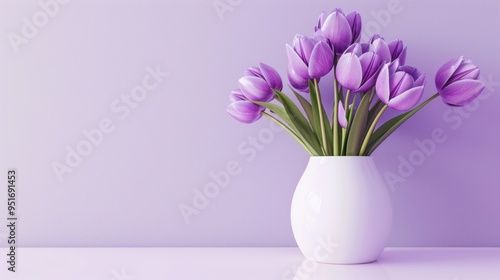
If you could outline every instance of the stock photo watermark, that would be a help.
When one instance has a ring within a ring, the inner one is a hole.
[[[123,121],[127,119],[132,111],[137,109],[148,97],[154,90],[158,88],[170,74],[161,70],[159,64],[154,67],[148,66],[145,69],[146,73],[142,79],[142,83],[133,87],[129,93],[123,93],[120,97],[113,100],[110,105],[111,117],[106,117],[101,119],[94,128],[82,130],[82,139],[75,144],[66,146],[64,160],[56,161],[51,162],[51,166],[59,182],[63,182],[65,174],[72,172],[81,165],[85,158],[91,155],[95,148],[102,144],[106,136],[115,131],[117,125],[117,121],[113,120],[115,116],[118,120]]]
[[[50,21],[60,13],[62,7],[70,2],[72,0],[39,0],[38,3],[39,9],[29,17],[24,17],[21,19],[22,23],[21,29],[17,32],[10,32],[6,35],[15,53],[19,53],[21,45],[26,45],[34,38],[40,33],[40,31],[48,25]]]
[[[364,25],[361,34],[361,39],[366,42],[372,35],[381,33],[382,29],[386,27],[390,24],[392,20],[394,15],[400,14],[404,9],[402,5],[400,0],[389,0],[386,5],[385,9],[377,10],[379,11],[371,10],[370,13],[372,20],[367,21]]]
[[[109,279],[111,280],[135,280],[135,277],[131,274],[126,272],[125,268],[121,268],[119,271],[115,269],[111,270],[112,278]]]
[[[491,73],[486,80],[482,80],[486,87],[486,91],[479,95],[479,97],[464,107],[449,107],[443,112],[442,117],[443,121],[449,126],[445,127],[437,127],[432,130],[430,136],[425,139],[414,139],[415,148],[405,155],[398,155],[398,166],[392,171],[388,171],[384,172],[384,178],[390,190],[394,193],[397,189],[398,185],[403,183],[416,171],[418,167],[423,165],[429,157],[433,155],[439,147],[449,139],[449,131],[454,131],[459,129],[467,119],[469,119],[485,100],[488,100],[500,85],[500,81],[494,81]]]
[[[5,237],[7,242],[7,259],[6,261],[8,265],[7,270],[11,272],[16,272],[17,256],[17,240],[18,218],[17,213],[18,209],[17,204],[18,199],[17,194],[17,183],[18,177],[17,170],[12,168],[7,170],[6,174],[7,192],[7,214],[6,223],[7,233]]]
[[[242,4],[244,0],[214,0],[212,3],[214,9],[218,16],[221,21],[224,21],[225,17],[225,14],[229,12],[233,12],[236,8]]]
[[[302,262],[300,266],[294,265],[288,270],[283,273],[281,279],[284,280],[307,280],[317,271],[319,266],[318,262],[322,263],[326,261],[337,252],[340,246],[338,242],[332,241],[330,236],[323,239],[319,237],[316,241],[318,245],[317,245],[313,251],[313,257],[316,261],[306,259]]]
[[[232,178],[242,173],[243,169],[242,162],[251,162],[256,159],[259,153],[265,149],[267,145],[271,143],[275,138],[275,134],[284,131],[280,126],[271,120],[268,127],[261,128],[256,135],[249,136],[247,139],[238,144],[236,150],[242,159],[236,160],[232,159],[227,161],[224,169],[217,171],[210,171],[207,176],[211,179],[202,187],[193,189],[193,195],[190,203],[181,203],[178,207],[183,218],[186,224],[190,224],[194,216],[198,216],[202,210],[207,208],[213,199],[217,198],[223,190],[229,186]]]

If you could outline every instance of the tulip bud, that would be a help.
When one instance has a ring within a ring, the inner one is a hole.
[[[451,60],[444,64],[437,72],[435,79],[436,88],[445,103],[455,106],[464,106],[472,101],[481,93],[485,86],[479,79],[480,71],[478,67],[472,64],[470,60],[466,60],[462,57]]]
[[[333,52],[330,47],[320,35],[313,38],[306,37],[301,35],[296,35],[291,46],[287,44],[286,47],[287,54],[289,61],[289,67],[288,74],[291,84],[298,89],[300,89],[307,85],[307,79],[318,79],[326,75],[333,68],[334,60]]]
[[[241,92],[245,97],[247,99],[253,101],[261,101],[268,102],[274,98],[274,94],[273,89],[281,91],[283,86],[282,81],[277,71],[271,67],[263,63],[260,63],[260,67],[249,67],[245,72],[245,76],[239,79],[239,83]]]
[[[237,101],[230,104],[227,108],[227,112],[233,117],[237,120],[243,123],[248,123],[246,124],[252,123],[256,121],[262,117],[262,111],[264,111],[264,107],[255,104],[249,101]]]
[[[341,9],[337,9],[328,15],[322,13],[319,17],[318,24],[314,30],[320,30],[324,33],[330,44],[334,49],[336,54],[340,55],[352,44],[359,41],[361,33],[361,28],[362,24],[360,15],[356,11],[345,16]]]
[[[344,87],[355,92],[364,92],[370,89],[375,83],[379,71],[383,62],[380,58],[374,51],[370,51],[366,44],[359,44],[358,43],[351,45],[339,59],[336,69],[336,77],[339,83]]]

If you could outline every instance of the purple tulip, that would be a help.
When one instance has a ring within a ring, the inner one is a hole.
[[[378,73],[382,65],[383,61],[375,51],[370,51],[369,45],[356,43],[351,46],[339,59],[336,70],[336,77],[339,83],[344,87],[355,92],[364,92],[372,88],[376,81]]]
[[[255,104],[249,101],[236,101],[232,103],[227,107],[227,112],[233,117],[237,120],[243,123],[248,123],[246,124],[252,123],[256,121],[262,117],[262,111],[264,111],[264,107]]]
[[[407,49],[405,45],[404,47],[403,41],[398,39],[388,43],[388,47],[390,51],[391,55],[391,61],[396,61],[394,60],[399,59],[399,64],[404,65],[406,61],[406,51]]]
[[[259,67],[249,67],[245,72],[245,76],[239,79],[239,84],[241,92],[248,100],[257,101],[262,101],[266,102],[270,101],[274,98],[274,94],[273,89],[281,91],[283,86],[281,78],[278,72],[273,68],[263,63],[260,63]]]
[[[474,100],[482,91],[485,86],[482,82],[478,80],[480,72],[479,68],[472,64],[470,60],[465,60],[463,56],[456,59],[451,60],[444,64],[438,71],[435,77],[435,82],[437,90],[445,103],[455,106],[463,106]]]
[[[326,75],[333,67],[333,52],[326,42],[324,38],[318,36],[311,38],[300,35],[296,35],[291,46],[287,44],[286,47],[289,64],[288,74],[291,84],[298,89],[303,88],[307,83],[307,79],[318,79]]]
[[[350,45],[360,40],[362,22],[361,21],[361,16],[356,12],[351,13],[346,16],[340,9],[336,9],[328,15],[323,12],[319,17],[317,26],[315,27],[315,31],[321,30],[324,35],[325,36],[337,55],[341,55]]]
[[[409,66],[399,66],[399,59],[391,63],[386,63],[382,68],[376,82],[376,91],[379,99],[390,107],[397,110],[407,110],[415,106],[419,101],[423,95],[425,79],[425,75],[421,74],[416,68]]]

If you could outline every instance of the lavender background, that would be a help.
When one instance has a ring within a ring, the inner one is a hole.
[[[381,173],[399,175],[401,181],[390,183],[395,219],[389,246],[500,246],[499,129],[499,110],[500,75],[496,67],[500,62],[500,23],[498,19],[499,1],[413,1],[409,0],[337,1],[274,0],[269,1],[222,0],[218,1],[72,1],[59,5],[59,10],[16,52],[9,40],[9,33],[21,34],[24,16],[30,19],[43,9],[35,2],[4,1],[0,2],[0,126],[0,171],[15,166],[19,173],[19,239],[22,246],[295,246],[289,220],[289,208],[295,186],[308,160],[306,153],[283,131],[272,130],[267,119],[248,126],[238,123],[226,114],[227,96],[246,67],[264,61],[285,75],[287,62],[284,46],[297,33],[310,34],[320,12],[338,7],[348,11],[356,10],[362,14],[367,36],[378,31],[388,40],[400,38],[409,46],[408,63],[417,66],[428,75],[426,97],[434,92],[433,77],[440,64],[463,53],[481,68],[487,88],[481,100],[459,112],[436,100],[394,134],[374,155]],[[74,148],[85,139],[81,131],[94,129],[107,117],[115,127],[71,173],[65,173],[60,183],[51,166],[54,161],[64,163],[67,145]],[[142,83],[149,67],[157,67],[170,74],[122,120],[111,108],[116,99]],[[179,209],[183,205],[192,207],[194,192],[215,181],[209,173],[225,170],[228,165],[237,165],[238,175],[230,176],[230,183],[209,201],[209,205],[185,221]],[[445,134],[445,140],[422,158],[415,141],[430,138],[435,128]],[[397,171],[402,161],[412,159],[414,170]],[[1,217],[6,213],[6,193],[4,189],[0,194]],[[5,245],[6,227],[0,227],[0,244]],[[213,3],[223,3],[227,9],[218,12]]]

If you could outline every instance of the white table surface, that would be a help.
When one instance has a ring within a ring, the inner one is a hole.
[[[71,280],[75,279],[96,280],[161,280],[173,279],[177,280],[188,279],[241,280],[294,279],[298,280],[315,279],[339,279],[343,280],[356,279],[376,280],[380,279],[457,280],[500,280],[500,248],[387,248],[377,262],[360,265],[334,265],[318,264],[305,260],[297,248],[22,248],[18,249],[17,273],[7,272],[5,248],[1,248],[2,256],[0,279],[39,280]]]

